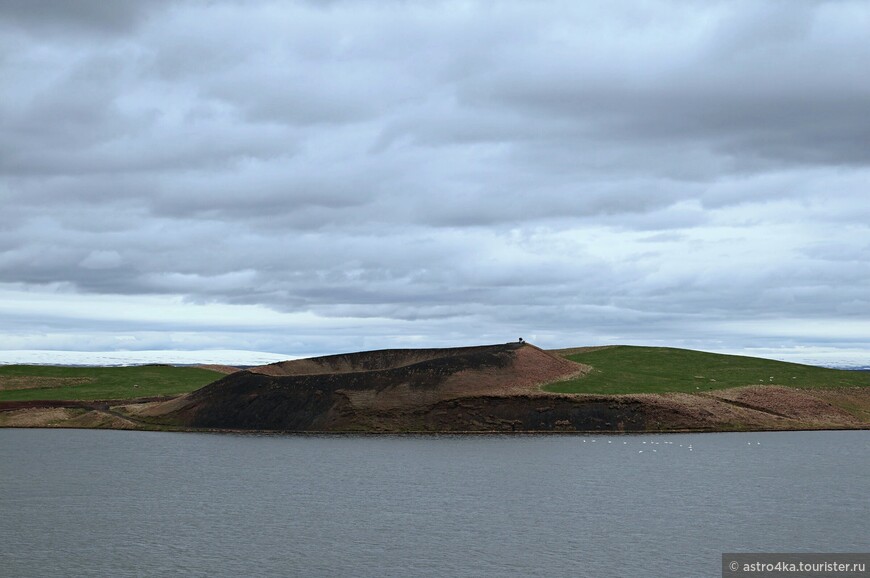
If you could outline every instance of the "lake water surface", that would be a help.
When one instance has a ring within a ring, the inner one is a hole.
[[[721,552],[867,552],[870,548],[870,431],[694,434],[621,436],[280,436],[68,430],[0,430],[0,576],[31,576],[720,576]]]

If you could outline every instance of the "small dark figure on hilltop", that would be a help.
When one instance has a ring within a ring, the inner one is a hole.
[[[521,336],[518,341],[520,342],[518,343],[524,343],[524,340]]]

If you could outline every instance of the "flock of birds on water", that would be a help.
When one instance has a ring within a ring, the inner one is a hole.
[[[647,451],[651,450],[652,453],[657,453],[657,448],[653,448],[652,446],[666,445],[664,446],[672,445],[670,446],[676,445],[680,448],[688,449],[688,451],[693,451],[693,444],[677,444],[671,441],[665,441],[661,442],[657,441],[641,441],[641,445],[648,445]],[[756,445],[761,445],[761,442],[755,441],[757,442],[747,442],[747,445],[751,446]],[[622,441],[622,445],[628,445],[629,441]],[[614,440],[607,440],[607,444],[612,444]],[[644,453],[645,449],[640,449],[637,453]],[[597,440],[593,438],[591,442],[595,444]],[[583,439],[582,442],[587,443],[588,439]]]

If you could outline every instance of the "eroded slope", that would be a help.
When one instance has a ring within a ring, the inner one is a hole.
[[[369,429],[383,413],[406,414],[424,411],[443,401],[480,396],[501,397],[522,394],[539,394],[538,385],[581,373],[584,366],[550,354],[528,344],[509,344],[454,349],[394,350],[343,355],[287,362],[236,373],[150,412],[156,417],[161,415],[173,423],[193,427],[244,429],[306,430]]]

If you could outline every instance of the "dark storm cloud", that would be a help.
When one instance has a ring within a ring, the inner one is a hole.
[[[512,2],[330,2],[0,3],[0,203],[0,284],[41,292],[151,299],[176,296],[205,307],[256,305],[283,315],[305,315],[304,340],[323,344],[333,335],[342,344],[373,330],[384,343],[474,341],[523,328],[553,345],[615,340],[751,343],[729,324],[736,319],[796,319],[783,336],[810,341],[799,320],[865,319],[870,309],[870,273],[867,263],[870,167],[870,81],[863,69],[870,58],[870,8],[859,2],[717,2],[697,4],[665,0],[627,5]],[[248,329],[246,343],[291,344],[276,333],[256,340]],[[345,324],[341,337],[327,319]]]

